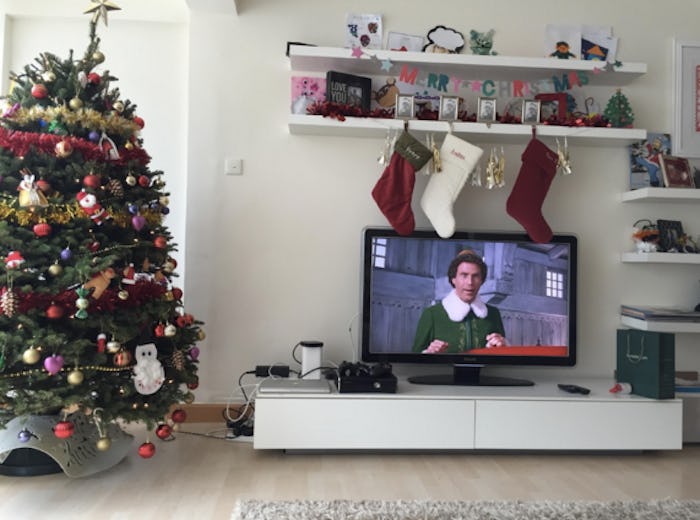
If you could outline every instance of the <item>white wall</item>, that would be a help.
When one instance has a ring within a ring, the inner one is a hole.
[[[381,139],[289,135],[285,124],[289,108],[289,64],[284,54],[287,40],[342,47],[344,18],[347,12],[381,12],[385,29],[425,35],[434,25],[445,24],[462,31],[496,29],[495,50],[504,55],[540,56],[545,24],[575,22],[609,24],[621,40],[619,54],[622,61],[647,62],[649,73],[623,90],[634,108],[637,127],[658,131],[671,131],[671,75],[672,37],[699,41],[700,4],[678,0],[667,1],[662,6],[649,0],[631,0],[578,2],[485,0],[444,0],[431,6],[414,0],[338,1],[239,0],[237,13],[207,12],[190,1],[189,36],[182,35],[180,55],[189,61],[189,82],[178,94],[187,102],[188,114],[161,113],[149,117],[163,120],[169,131],[180,121],[188,121],[186,182],[176,168],[166,168],[168,186],[173,187],[173,175],[186,186],[186,266],[185,294],[188,310],[206,321],[207,339],[202,343],[200,401],[221,402],[235,389],[239,374],[259,364],[291,362],[291,348],[303,338],[325,341],[324,356],[337,362],[353,358],[358,333],[360,233],[365,225],[386,225],[369,193],[382,172],[376,161],[382,144]],[[538,369],[528,374],[611,375],[615,361],[614,346],[620,302],[695,305],[700,299],[697,267],[687,266],[622,265],[618,254],[627,247],[631,224],[639,218],[678,218],[693,236],[700,234],[700,222],[692,205],[620,204],[618,195],[628,187],[628,160],[626,149],[578,147],[571,149],[575,175],[556,178],[544,205],[544,215],[555,231],[577,233],[580,241],[579,298],[579,365],[573,369]],[[456,214],[459,228],[519,230],[518,224],[505,214],[505,202],[518,172],[523,145],[506,146],[508,186],[502,190],[465,188],[457,202]],[[110,63],[110,69],[124,81],[123,92],[145,109],[159,101],[163,85],[169,85],[169,61],[158,59],[152,61],[153,76],[142,84],[139,98],[125,84],[125,69]],[[700,370],[696,335],[677,335],[677,367]],[[245,173],[237,178],[223,175],[224,157],[243,158]],[[603,106],[614,90],[598,89],[594,95]],[[415,212],[419,228],[430,225],[416,203]],[[55,49],[60,39],[47,36],[41,49]],[[124,59],[118,46],[107,54],[108,59]],[[417,200],[426,182],[419,178],[415,191]],[[119,15],[110,13],[110,30]],[[162,36],[152,36],[147,43],[156,44]],[[151,150],[154,158],[170,153]],[[149,46],[135,36],[143,51]]]

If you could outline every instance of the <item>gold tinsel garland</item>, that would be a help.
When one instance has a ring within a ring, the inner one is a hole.
[[[101,372],[118,372],[131,370],[133,369],[133,365],[122,367],[112,367],[93,365],[88,366],[75,366],[67,368],[61,368],[60,372],[66,372],[76,370],[91,370]],[[4,374],[0,374],[0,379],[7,379],[21,377],[43,372],[48,372],[43,368],[36,368],[34,369],[29,369],[19,372]]]
[[[109,134],[118,134],[127,138],[139,131],[140,127],[134,122],[113,113],[106,116],[102,113],[93,109],[83,108],[76,111],[64,106],[42,108],[38,105],[28,109],[20,108],[11,116],[10,120],[23,126],[42,120],[48,124],[56,120],[60,123],[71,126],[79,125],[86,129],[103,131]]]
[[[77,218],[89,219],[77,203],[63,204],[53,204],[46,208],[36,211],[15,207],[13,202],[9,204],[5,201],[0,201],[0,220],[13,221],[21,226],[26,226],[44,222],[51,224],[66,224]],[[133,215],[124,212],[122,208],[118,209],[107,207],[106,211],[112,217],[112,222],[123,228],[130,226]],[[161,224],[163,216],[161,212],[156,210],[147,209],[138,213],[145,218],[149,227],[156,227]]]

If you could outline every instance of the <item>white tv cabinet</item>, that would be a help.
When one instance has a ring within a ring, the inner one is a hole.
[[[400,380],[396,394],[266,394],[257,396],[255,410],[254,449],[297,450],[674,450],[682,449],[682,403],[681,399],[655,400],[632,395],[609,394],[613,380],[563,378],[560,382],[578,384],[592,389],[589,395],[569,394],[557,389],[557,382],[538,382],[533,387],[485,387],[416,385]]]

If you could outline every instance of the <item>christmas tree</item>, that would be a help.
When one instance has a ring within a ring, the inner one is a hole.
[[[169,204],[162,171],[151,171],[140,133],[145,123],[137,114],[136,107],[113,86],[117,78],[100,69],[105,58],[95,31],[101,17],[107,26],[107,11],[119,8],[107,0],[92,0],[89,44],[81,59],[74,59],[72,49],[65,60],[45,51],[20,73],[10,73],[12,82],[0,123],[0,257],[5,258],[0,267],[0,426],[17,417],[53,413],[61,420],[54,431],[59,438],[69,437],[72,428],[66,414],[78,410],[102,423],[139,421],[158,428],[158,437],[168,436],[172,423],[184,420],[184,411],[171,412],[176,403],[193,401],[198,382],[196,342],[204,338],[202,323],[183,310],[182,291],[173,284],[176,263],[170,254],[176,249],[164,220]],[[100,449],[109,449],[103,434]]]
[[[603,114],[613,127],[620,128],[631,128],[634,121],[634,115],[628,100],[624,94],[622,94],[620,89],[617,89],[616,93],[611,97],[607,104]]]

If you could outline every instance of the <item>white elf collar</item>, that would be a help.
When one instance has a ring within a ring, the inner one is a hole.
[[[470,304],[462,301],[457,295],[455,290],[453,289],[441,302],[451,321],[458,322],[462,321],[466,317],[470,310],[479,318],[486,318],[488,311],[486,304],[477,296],[475,300]]]

